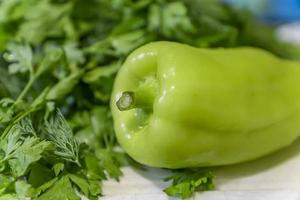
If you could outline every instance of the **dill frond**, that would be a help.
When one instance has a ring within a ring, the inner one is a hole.
[[[56,114],[53,116],[47,121],[45,123],[46,130],[48,138],[56,147],[56,149],[54,152],[56,155],[61,157],[65,160],[78,164],[80,166],[78,155],[79,153],[79,145],[76,139],[73,135],[72,129],[71,129],[60,110],[57,110]]]

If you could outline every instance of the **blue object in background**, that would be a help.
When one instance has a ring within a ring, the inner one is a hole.
[[[269,21],[281,22],[300,21],[300,0],[270,0],[268,4],[269,9],[267,9],[263,15],[264,19],[268,20]]]
[[[295,21],[300,21],[300,0],[223,0],[226,2],[234,4],[236,7],[245,8],[249,9],[252,12],[258,17],[268,22],[275,23],[285,23]]]

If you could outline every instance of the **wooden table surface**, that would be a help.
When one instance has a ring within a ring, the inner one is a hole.
[[[246,163],[218,168],[214,171],[216,190],[207,192],[198,193],[191,199],[208,200],[300,200],[300,139],[290,146],[282,150],[260,159]],[[164,177],[168,176],[169,172],[164,170],[151,168],[145,171],[134,169],[128,167],[123,170],[125,175],[122,177],[120,182],[110,180],[105,182],[103,186],[105,197],[100,198],[104,200],[172,200],[177,198],[170,198],[161,191],[169,184],[162,181]]]

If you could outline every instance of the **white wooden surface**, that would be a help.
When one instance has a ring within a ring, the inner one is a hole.
[[[294,22],[292,23],[283,25],[278,28],[277,33],[278,37],[282,38],[280,39],[286,42],[290,42],[295,44],[300,44],[300,22]]]
[[[289,147],[258,160],[232,166],[222,167],[214,170],[215,178],[216,190],[207,192],[198,193],[191,199],[208,200],[300,200],[300,139]],[[107,200],[171,200],[176,199],[168,197],[161,191],[168,185],[161,180],[167,176],[170,172],[159,169],[150,168],[146,171],[129,168],[124,168],[125,175],[119,183],[111,180],[104,183],[103,190],[106,196],[100,199]]]

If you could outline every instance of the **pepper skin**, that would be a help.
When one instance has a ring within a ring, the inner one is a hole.
[[[128,154],[138,162],[151,166],[169,168],[176,168],[224,165],[242,162],[258,158],[291,144],[300,134],[300,64],[296,62],[280,59],[265,51],[260,49],[249,47],[226,49],[202,49],[171,42],[154,42],[139,48],[132,53],[121,68],[116,77],[111,102],[111,106],[114,122],[114,126],[118,141]]]

